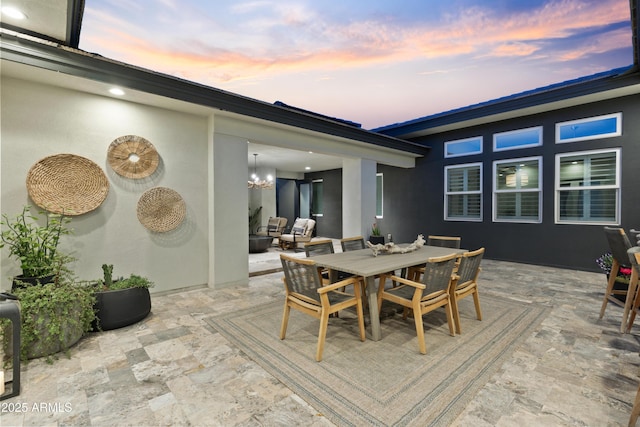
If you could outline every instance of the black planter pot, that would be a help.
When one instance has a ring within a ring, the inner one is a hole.
[[[55,274],[46,276],[38,277],[25,277],[24,275],[14,276],[12,284],[12,290],[29,286],[33,286],[51,283],[55,280]]]
[[[383,236],[370,236],[368,241],[375,245],[376,244],[385,244],[385,237]]]
[[[136,287],[127,289],[96,292],[96,302],[94,306],[96,313],[96,319],[91,326],[94,331],[115,329],[130,325],[143,319],[150,313],[151,307],[151,303],[150,294],[148,288],[144,288]]]

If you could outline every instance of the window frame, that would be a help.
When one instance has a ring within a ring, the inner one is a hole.
[[[322,193],[324,193],[324,189],[323,188],[324,184],[324,180],[322,179],[314,179],[311,181],[312,189],[312,198],[311,209],[312,213],[311,216],[316,217],[323,217],[324,206],[323,205],[323,200],[320,204],[320,208],[323,211],[319,213],[315,212],[315,207],[317,207],[315,203],[316,199],[316,184],[322,184]]]
[[[493,161],[492,192],[492,222],[498,222],[521,223],[531,223],[538,224],[542,223],[543,217],[543,188],[542,184],[543,178],[543,156],[530,156],[532,157],[514,158],[497,160]],[[532,188],[520,189],[516,188],[512,189],[497,189],[497,179],[498,178],[497,169],[499,165],[510,164],[515,164],[523,162],[529,162],[532,161],[537,161],[538,165],[538,183],[537,188]],[[533,192],[538,193],[538,218],[534,219],[514,218],[510,219],[500,218],[497,217],[498,209],[498,204],[497,200],[498,194],[517,193],[531,193]]]
[[[534,126],[532,127],[524,128],[503,132],[493,133],[493,151],[496,152],[521,149],[542,146],[543,144],[543,126]],[[536,130],[538,134],[538,141],[535,143],[531,143],[527,144],[508,147],[504,147],[500,148],[497,147],[497,139],[502,136],[514,135],[519,133],[523,133],[526,131],[531,131]]]
[[[622,136],[622,112],[608,114],[561,122],[555,123],[555,140],[556,144],[570,143],[575,142],[608,138]],[[600,120],[604,120],[616,117],[616,129],[614,132],[578,137],[562,139],[561,136],[561,128],[565,126],[575,125],[585,123],[594,122]]]
[[[444,158],[451,158],[465,156],[474,155],[483,153],[483,148],[484,140],[483,136],[478,136],[474,137],[448,141],[444,142]],[[447,147],[451,145],[466,143],[475,140],[479,140],[479,151],[475,151],[467,152],[459,154],[449,154]]]
[[[383,173],[376,173],[376,219],[382,219],[384,215],[384,184]],[[378,193],[380,196],[380,213],[378,216]],[[380,191],[378,191],[378,182],[380,182]],[[378,181],[378,177],[381,179]]]
[[[445,221],[477,222],[483,222],[483,162],[473,162],[475,163],[458,164],[448,165],[444,167],[444,197],[443,210],[444,208],[443,216]],[[453,169],[472,168],[477,166],[479,169],[479,190],[475,191],[451,192],[448,191],[448,170]],[[449,217],[448,213],[449,211],[448,207],[449,201],[448,196],[454,194],[479,194],[479,217]]]
[[[555,156],[554,201],[554,216],[555,224],[570,225],[595,225],[600,226],[609,225],[620,226],[621,210],[621,147],[616,148],[609,148],[603,149],[572,152],[557,153]],[[615,153],[616,158],[615,185],[595,186],[588,187],[580,186],[579,189],[572,190],[566,187],[560,187],[560,167],[562,158],[570,157],[596,155],[603,153]],[[616,189],[616,195],[615,218],[613,221],[587,221],[565,220],[560,220],[560,195],[561,191],[577,191],[587,189]]]

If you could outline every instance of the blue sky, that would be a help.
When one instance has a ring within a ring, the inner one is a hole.
[[[365,1],[305,0],[206,1],[201,0],[86,0],[80,48],[107,57],[271,103],[277,101],[316,112],[361,123],[366,129],[405,121],[632,64],[633,60],[628,0],[570,0],[528,1],[506,0],[369,0]]]

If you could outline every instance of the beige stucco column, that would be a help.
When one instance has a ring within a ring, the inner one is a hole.
[[[343,159],[343,178],[342,182],[343,190],[343,194],[342,198],[343,206],[342,210],[343,216],[343,237],[361,235],[367,240],[371,227],[375,219],[376,205],[376,162],[371,160],[361,159]]]
[[[247,146],[246,139],[217,133],[213,130],[213,120],[210,120],[210,127],[212,138],[209,152],[211,161],[209,181],[211,186],[209,212],[209,287],[217,287],[234,284],[248,283],[248,211],[247,172]]]

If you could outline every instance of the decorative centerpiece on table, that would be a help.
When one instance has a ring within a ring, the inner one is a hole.
[[[405,246],[396,246],[394,242],[389,242],[385,244],[374,244],[370,242],[366,242],[367,246],[372,250],[374,256],[377,256],[379,254],[398,254],[411,252],[417,250],[425,244],[425,239],[421,233],[414,242],[409,245]]]

